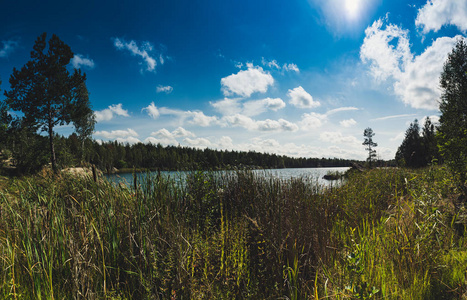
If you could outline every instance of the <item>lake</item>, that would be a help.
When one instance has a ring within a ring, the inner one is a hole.
[[[302,178],[312,182],[316,182],[321,185],[328,186],[337,184],[340,181],[330,181],[323,179],[323,176],[331,172],[338,172],[342,173],[348,170],[350,167],[333,167],[331,168],[295,168],[273,169],[266,169],[250,170],[255,174],[263,176],[277,178],[285,180],[293,178]],[[112,182],[118,183],[122,182],[128,184],[133,182],[133,173],[120,173],[118,174],[107,174],[104,176]],[[188,176],[186,175],[194,171],[161,171],[162,176],[169,176],[177,180],[182,180]],[[237,171],[215,171],[213,172],[235,172]],[[146,173],[139,173],[139,176],[144,176]],[[156,172],[151,172],[152,176],[158,173]]]

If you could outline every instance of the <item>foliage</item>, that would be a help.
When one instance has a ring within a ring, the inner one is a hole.
[[[373,161],[375,160],[376,156],[376,150],[374,150],[374,147],[377,147],[377,143],[373,142],[373,137],[375,134],[372,129],[368,127],[364,131],[363,136],[364,134],[364,140],[363,145],[367,147],[364,149],[368,151],[368,156],[367,161],[369,164],[370,169]]]
[[[232,151],[221,151],[209,149],[199,149],[187,147],[175,146],[170,146],[164,147],[160,145],[138,143],[132,145],[115,142],[104,142],[100,144],[94,141],[90,155],[90,161],[101,169],[107,171],[113,168],[129,167],[144,168],[156,170],[209,170],[224,169],[275,168],[324,167],[348,166],[355,161],[335,158],[294,158],[273,154],[261,153],[253,151],[246,152]]]
[[[8,135],[7,132],[10,122],[11,124],[12,119],[11,115],[8,112],[8,104],[4,101],[0,101],[0,152],[4,146]],[[0,80],[0,84],[1,86],[1,82]]]
[[[440,83],[442,91],[440,106],[441,115],[440,120],[439,135],[438,133],[440,151],[446,162],[456,175],[458,179],[458,183],[463,187],[466,181],[467,163],[467,60],[467,46],[464,40],[460,39],[457,43],[452,51],[448,56],[447,60],[444,65],[443,71],[440,78]]]
[[[420,127],[417,119],[415,119],[413,123],[411,123],[406,131],[404,139],[402,143],[397,150],[395,158],[399,166],[403,166],[415,168],[424,167],[431,163],[434,159],[438,160],[438,152],[436,142],[434,125],[431,122],[430,118],[427,116],[421,135],[420,132]]]
[[[91,178],[63,176],[57,181],[48,173],[17,179],[0,179],[0,213],[0,266],[4,271],[0,278],[0,298],[58,298],[219,299],[452,299],[460,299],[466,290],[465,270],[467,238],[453,226],[460,220],[448,200],[457,193],[451,177],[444,168],[433,167],[414,171],[403,169],[378,169],[351,175],[343,187],[327,190],[305,179],[282,180],[240,172],[221,175],[201,172],[193,173],[185,184],[177,183],[177,178],[168,178],[161,175],[137,177],[132,189],[122,184],[115,186],[102,179],[95,183]]]
[[[9,81],[11,89],[5,92],[8,103],[12,109],[24,113],[24,122],[27,127],[47,132],[49,138],[50,158],[53,170],[57,170],[54,143],[54,126],[67,124],[72,121],[76,122],[87,115],[85,99],[83,95],[84,83],[87,77],[79,70],[75,69],[72,75],[66,68],[73,57],[73,53],[69,47],[55,35],[46,44],[46,33],[42,33],[36,40],[31,53],[31,59],[20,70],[14,69]]]

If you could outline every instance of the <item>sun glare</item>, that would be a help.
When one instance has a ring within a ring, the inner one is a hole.
[[[345,8],[347,16],[350,20],[354,20],[358,18],[360,13],[362,2],[361,0],[345,0]]]

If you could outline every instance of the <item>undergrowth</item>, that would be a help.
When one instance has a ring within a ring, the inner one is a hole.
[[[467,217],[464,206],[457,201],[457,193],[450,174],[441,166],[422,170],[382,169],[352,174],[341,187],[328,189],[303,179],[280,180],[246,171],[221,175],[213,173],[192,173],[182,185],[177,180],[159,175],[140,178],[130,186],[115,185],[106,181],[64,175],[57,177],[47,174],[7,180],[0,193],[0,298],[9,299],[262,299],[460,299],[466,296],[467,254],[464,234]]]

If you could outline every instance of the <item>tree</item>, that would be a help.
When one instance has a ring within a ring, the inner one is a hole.
[[[0,152],[5,145],[6,144],[4,144],[7,138],[7,131],[12,120],[11,116],[8,112],[8,106],[6,102],[4,101],[0,101]],[[1,80],[0,83],[1,85]]]
[[[397,150],[395,158],[398,164],[402,166],[413,167],[421,167],[426,165],[425,160],[425,155],[423,152],[422,139],[420,136],[420,127],[417,119],[415,119],[413,123],[411,123],[406,131],[404,139],[402,143]]]
[[[376,150],[373,148],[377,146],[377,143],[373,142],[373,139],[372,139],[375,134],[371,128],[366,128],[364,131],[364,141],[362,145],[366,146],[365,150],[369,151],[368,152],[368,156],[367,160],[369,164],[370,169],[371,167],[372,162],[376,157]]]
[[[81,161],[85,161],[85,143],[91,136],[94,131],[96,121],[95,119],[95,115],[91,107],[89,100],[89,94],[84,81],[76,90],[75,98],[77,99],[76,104],[72,113],[72,121],[74,125],[77,134],[81,143]]]
[[[438,132],[440,152],[448,166],[449,166],[458,180],[459,185],[465,194],[467,193],[465,186],[467,166],[467,46],[464,40],[460,39],[456,44],[452,51],[448,56],[447,60],[444,65],[440,78],[440,84],[442,91],[440,106],[440,124]]]
[[[425,123],[422,129],[422,143],[423,149],[425,156],[425,163],[426,165],[434,161],[439,161],[439,153],[437,145],[435,126],[434,125],[429,117],[426,117]]]
[[[46,44],[46,32],[36,39],[30,59],[20,70],[14,69],[9,81],[11,89],[5,93],[8,103],[13,110],[24,112],[24,120],[27,125],[36,129],[47,132],[49,141],[50,155],[53,170],[57,172],[57,168],[54,145],[54,126],[68,124],[72,121],[76,124],[77,120],[85,119],[86,114],[80,113],[87,110],[82,108],[87,105],[83,97],[81,96],[86,77],[80,70],[74,69],[73,75],[67,70],[67,66],[74,55],[69,46],[62,41],[55,35]]]

